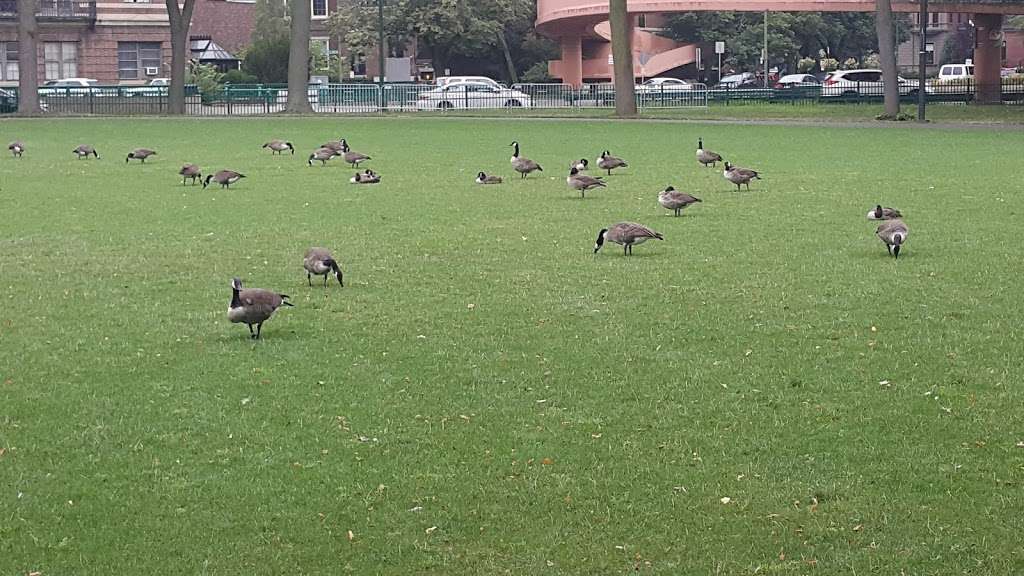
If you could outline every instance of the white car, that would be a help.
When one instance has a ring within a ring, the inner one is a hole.
[[[68,96],[81,97],[86,95],[95,90],[98,85],[97,79],[81,78],[66,78],[59,80],[52,80],[45,82],[43,86],[39,88],[38,92],[41,97],[61,97]]]
[[[858,69],[856,70],[843,70],[830,73],[822,85],[822,97],[879,96],[884,96],[884,86],[881,69]],[[909,80],[897,76],[899,95],[917,95],[919,86],[917,81]],[[926,93],[934,93],[933,89],[926,85],[925,89]]]
[[[170,78],[153,78],[147,85],[141,86],[124,88],[123,92],[126,97],[141,96],[151,96],[158,97],[167,95],[169,91]]]
[[[973,78],[974,72],[974,66],[970,64],[946,64],[941,67],[937,78],[941,81],[948,80]]]
[[[435,79],[435,83],[437,87],[443,87],[453,83],[472,82],[487,84],[497,89],[505,88],[504,86],[491,78],[480,76],[440,76]]]
[[[690,91],[694,89],[694,85],[684,80],[673,78],[657,77],[659,78],[650,78],[635,88],[637,94],[655,94],[667,92]]]
[[[501,87],[495,87],[488,83],[462,81],[464,82],[451,83],[419,94],[417,101],[417,110],[439,110],[462,109],[491,108],[516,108],[521,107],[528,108],[532,106],[532,100],[530,96],[518,90]]]

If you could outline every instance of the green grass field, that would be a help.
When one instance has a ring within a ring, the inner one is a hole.
[[[1024,567],[1024,443],[1020,285],[1022,185],[1016,174],[1024,133],[1017,131],[708,125],[650,122],[322,118],[238,120],[58,120],[1,122],[2,143],[21,138],[29,147],[24,157],[0,159],[0,574],[664,574],[1014,574]],[[297,307],[280,310],[257,341],[226,319],[231,277],[290,294]],[[342,163],[307,168],[305,157],[317,144],[343,135],[384,178],[379,186],[353,186]],[[564,166],[607,148],[631,164],[584,200],[566,188]],[[912,234],[898,261],[889,257],[864,213],[877,203],[902,209]],[[591,254],[598,229],[621,220],[641,221],[664,234],[625,257],[615,244]],[[312,244],[332,247],[346,274],[346,286],[308,287],[300,258]],[[729,160],[765,174],[743,193],[692,157],[698,136]],[[176,172],[184,161],[248,175],[229,190],[183,186]],[[705,200],[676,219],[656,203],[657,192],[669,183]],[[509,141],[546,168],[524,180],[511,178]],[[299,152],[275,158],[259,147],[270,138],[289,138]],[[125,153],[142,145],[159,151],[146,165],[124,163]],[[504,185],[483,188],[472,183],[479,169],[508,177]],[[96,145],[102,160],[76,161],[70,151],[81,142]]]

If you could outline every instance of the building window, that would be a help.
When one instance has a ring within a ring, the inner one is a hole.
[[[325,58],[330,55],[329,48],[329,39],[325,37],[314,37],[310,39],[310,52],[312,56]]]
[[[0,42],[0,80],[9,81],[17,81],[19,76],[18,53],[18,42]]]
[[[646,14],[639,14],[638,17],[637,22],[637,26],[640,28],[646,28],[647,26],[646,18]]]
[[[926,52],[925,57],[925,61],[928,66],[934,64],[935,46],[933,42],[927,42],[925,45],[925,50]]]
[[[77,42],[44,42],[44,74],[46,80],[57,80],[66,78],[77,77]]]
[[[327,18],[328,14],[328,9],[327,0],[311,0],[311,12],[312,18]]]
[[[162,67],[160,42],[118,42],[118,76],[120,80],[135,80],[149,76],[155,76],[161,73]]]
[[[932,12],[931,15],[931,24],[934,25],[938,25],[939,23],[939,18],[940,14],[937,12]]]

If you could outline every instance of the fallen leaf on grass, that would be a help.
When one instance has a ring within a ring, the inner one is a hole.
[[[354,534],[352,530],[348,530],[346,535],[348,540],[351,541],[355,540],[354,539]]]
[[[425,532],[428,535],[433,533],[437,528],[437,526],[433,526],[431,527],[426,529]]]
[[[542,459],[542,465],[552,465],[554,461],[550,458],[546,457]]]
[[[416,506],[408,510],[410,512],[419,512],[423,510],[423,507],[421,506]]]
[[[1024,441],[1018,441],[1015,446],[1019,448],[1024,448]],[[2,453],[4,452],[0,451],[0,455],[2,455]]]
[[[857,525],[856,525],[851,529],[855,532],[860,532],[863,528],[863,526],[859,524]]]
[[[731,498],[729,497],[722,497],[720,500],[721,503],[726,505],[730,503],[731,502]]]

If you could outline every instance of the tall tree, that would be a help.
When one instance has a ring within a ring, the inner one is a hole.
[[[189,40],[188,36],[195,0],[184,0],[184,5],[179,7],[178,0],[165,0],[170,28],[172,58],[168,105],[168,113],[174,115],[181,115],[185,113],[185,81],[186,67],[189,57]]]
[[[36,12],[37,4],[36,0],[17,0],[18,15],[19,67],[19,89],[18,110],[20,114],[32,115],[41,113],[38,92],[38,28],[36,20]]]
[[[310,0],[294,0],[290,3],[291,9],[291,43],[289,52],[288,71],[288,97],[286,107],[286,111],[293,113],[312,113],[308,95],[310,49],[311,5]]]
[[[896,52],[893,14],[890,0],[876,0],[876,31],[878,38],[880,67],[882,71],[885,116],[894,120],[899,114],[900,110],[899,91],[897,73]]]
[[[616,115],[620,117],[631,117],[637,115],[637,110],[635,94],[635,78],[633,64],[631,37],[631,24],[627,10],[627,0],[610,0],[610,18],[614,79]]]

